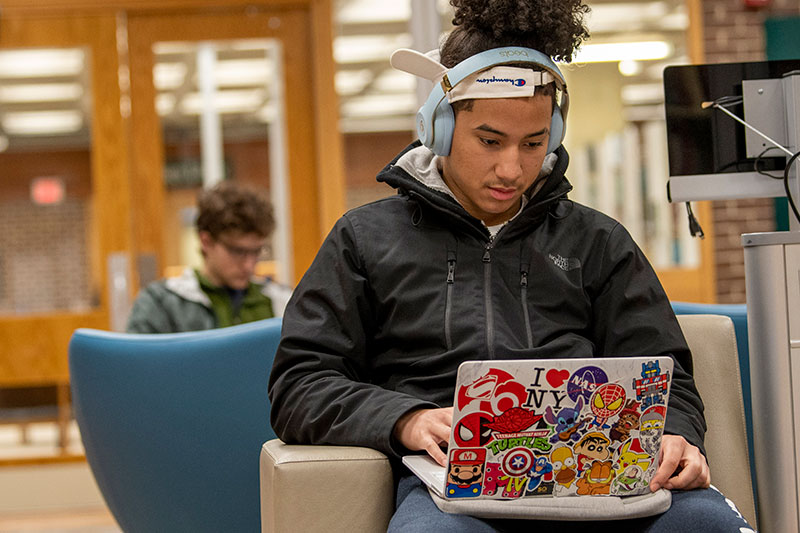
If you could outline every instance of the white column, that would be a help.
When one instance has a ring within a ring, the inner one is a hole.
[[[268,126],[270,173],[270,192],[276,226],[272,239],[274,258],[276,262],[278,280],[284,283],[290,283],[293,270],[292,226],[290,212],[290,187],[286,133],[285,101],[284,96],[283,48],[278,40],[270,40],[267,45],[268,56],[272,59],[273,75],[269,85],[272,114]]]
[[[411,0],[411,14],[409,22],[409,27],[412,37],[413,49],[424,53],[438,48],[440,35],[442,30],[441,23],[441,17],[437,8],[437,2],[433,0]],[[423,105],[427,99],[432,87],[430,82],[421,78],[417,78],[416,99],[419,106]]]
[[[221,121],[216,105],[216,82],[214,78],[214,72],[216,61],[216,48],[212,43],[204,42],[198,44],[197,59],[197,76],[202,102],[202,111],[200,115],[200,133],[203,186],[208,189],[224,179],[224,164]]]
[[[644,127],[643,133],[644,137],[645,151],[648,155],[645,161],[645,169],[647,185],[647,195],[648,203],[652,206],[654,214],[654,234],[648,255],[655,268],[663,268],[672,266],[673,225],[672,208],[667,199],[666,188],[668,176],[668,168],[666,152],[666,132],[663,122],[649,122]]]
[[[623,202],[622,203],[622,222],[639,246],[643,248],[645,239],[642,180],[641,154],[638,130],[634,125],[628,125],[624,130],[622,135],[623,149],[623,164],[621,165]]]

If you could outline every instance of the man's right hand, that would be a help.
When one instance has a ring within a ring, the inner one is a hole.
[[[447,457],[441,446],[447,447],[450,434],[450,429],[453,412],[453,407],[448,408],[426,409],[411,411],[403,415],[395,424],[394,435],[399,442],[408,449],[414,451],[425,450],[440,466],[446,466]]]

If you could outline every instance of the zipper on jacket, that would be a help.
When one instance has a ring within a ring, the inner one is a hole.
[[[446,347],[448,351],[452,348],[451,325],[451,314],[453,294],[454,276],[456,264],[455,253],[453,252],[448,252],[448,268],[446,282],[445,323],[445,335]]]
[[[488,359],[495,359],[494,342],[494,326],[492,302],[491,291],[491,251],[493,247],[493,240],[490,240],[486,246],[482,260],[484,264],[484,287],[485,301],[486,323],[486,333],[487,351]]]
[[[521,276],[520,282],[521,292],[521,300],[523,313],[523,317],[525,325],[527,338],[528,348],[533,349],[532,329],[531,326],[527,300],[527,294],[528,278],[527,265],[523,265],[520,272]]]

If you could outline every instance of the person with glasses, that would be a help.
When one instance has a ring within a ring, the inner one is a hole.
[[[265,247],[274,227],[271,204],[256,191],[227,181],[200,193],[198,200],[198,213],[196,224],[204,265],[199,269],[186,268],[180,276],[167,278],[152,283],[142,290],[135,301],[127,325],[127,331],[133,333],[172,333],[225,327],[281,315],[291,293],[290,289],[267,279],[256,279],[254,275],[257,262],[264,256]]]

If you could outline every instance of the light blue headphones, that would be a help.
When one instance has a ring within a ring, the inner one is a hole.
[[[556,83],[561,92],[561,102],[555,106],[550,125],[550,134],[547,153],[552,153],[561,145],[565,134],[565,120],[567,115],[569,102],[564,77],[551,58],[536,50],[522,47],[504,47],[485,51],[470,57],[459,63],[446,73],[441,83],[436,84],[425,103],[417,113],[417,130],[420,141],[438,155],[444,156],[449,155],[455,123],[454,111],[447,98],[447,92],[471,75],[497,65],[505,64],[536,65],[553,75]]]

